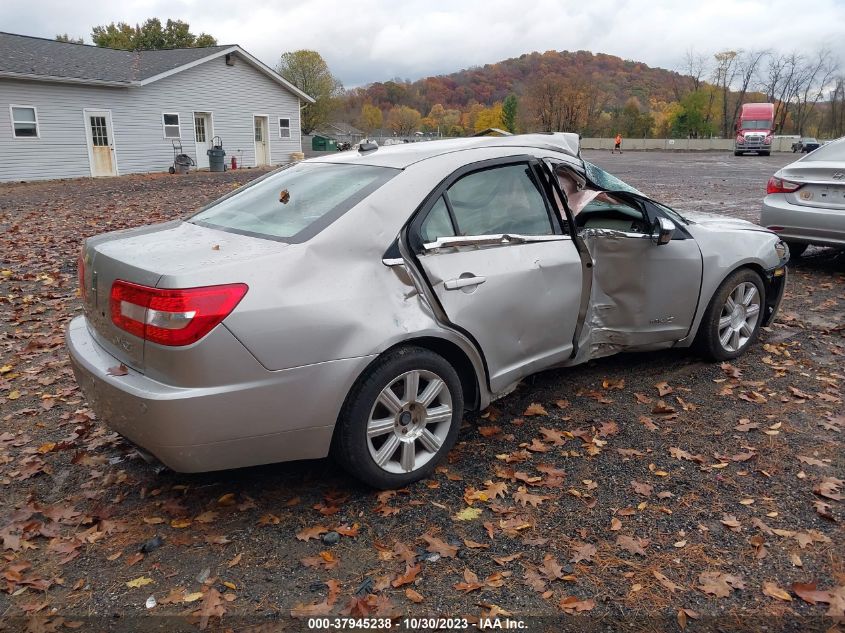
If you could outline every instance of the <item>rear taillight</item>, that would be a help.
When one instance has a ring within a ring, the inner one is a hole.
[[[78,264],[78,281],[80,297],[85,301],[87,298],[87,291],[85,277],[85,267],[84,248],[78,257],[77,266]]]
[[[767,184],[767,194],[780,193],[790,193],[799,189],[803,185],[788,181],[772,176]]]
[[[117,279],[112,286],[110,300],[112,321],[117,327],[148,341],[169,346],[185,346],[200,340],[231,313],[249,289],[246,284],[233,284],[181,289],[161,289],[135,284]]]

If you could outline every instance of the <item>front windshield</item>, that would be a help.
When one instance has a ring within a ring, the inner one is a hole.
[[[674,220],[689,224],[689,221],[676,211],[672,209],[664,204],[658,203],[647,196],[635,188],[591,163],[584,160],[583,162],[586,174],[590,182],[595,185],[604,190],[614,192],[626,192],[650,200]]]
[[[742,130],[768,130],[772,129],[772,121],[768,120],[743,120],[742,123]]]
[[[612,191],[618,191],[632,193],[643,197],[647,197],[643,193],[593,164],[586,161],[583,161],[587,177],[589,180],[603,190]]]

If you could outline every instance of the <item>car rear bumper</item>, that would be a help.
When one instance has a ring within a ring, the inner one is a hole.
[[[769,194],[764,199],[761,214],[760,224],[776,233],[782,240],[829,246],[845,246],[845,210],[826,209],[793,204],[785,199],[783,194]]]
[[[173,469],[180,472],[202,472],[291,460],[319,458],[327,455],[338,414],[348,391],[372,357],[365,357],[326,362],[278,371],[266,371],[263,377],[239,384],[206,388],[169,386],[130,369],[122,376],[109,375],[109,369],[121,364],[90,335],[84,316],[72,320],[68,327],[66,341],[76,379],[97,415],[111,428]]]

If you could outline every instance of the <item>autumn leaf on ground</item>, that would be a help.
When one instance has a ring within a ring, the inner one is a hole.
[[[406,568],[405,573],[398,576],[390,583],[395,589],[404,585],[413,583],[416,579],[422,569],[421,565],[419,564],[414,565],[406,564]]]
[[[735,532],[739,532],[741,529],[741,525],[739,521],[732,515],[728,515],[726,513],[720,521],[725,526],[729,529]]]
[[[680,591],[685,591],[684,587],[678,585],[671,580],[666,576],[659,571],[653,569],[652,574],[658,581],[662,586],[671,592]]]
[[[537,495],[528,493],[525,486],[520,486],[517,491],[513,496],[514,500],[524,506],[529,504],[536,508],[542,502],[551,498],[543,495]]]
[[[648,544],[650,540],[623,535],[619,535],[615,543],[630,553],[646,556],[646,553],[644,549]]]
[[[526,417],[533,416],[546,416],[549,414],[546,410],[541,404],[537,403],[531,403],[526,409],[522,415]]]
[[[107,369],[107,374],[113,376],[124,376],[128,374],[128,370],[127,366],[121,363],[117,366],[111,367]]]
[[[671,456],[676,459],[681,460],[685,460],[694,462],[699,463],[704,463],[704,458],[699,455],[694,455],[682,449],[675,447],[670,447],[669,450]]]
[[[569,562],[574,563],[578,563],[582,561],[591,562],[591,561],[597,550],[596,546],[588,543],[582,543],[574,547],[573,548],[573,555]]]
[[[459,582],[454,585],[454,588],[460,591],[467,593],[477,590],[484,586],[480,583],[477,575],[469,569],[465,568],[463,576],[464,576],[464,582]]]
[[[523,555],[520,553],[516,553],[514,554],[505,556],[497,557],[492,557],[495,562],[503,566],[512,561],[518,559]]]
[[[602,382],[602,386],[604,389],[613,390],[613,389],[620,390],[624,389],[625,385],[625,378],[620,378],[618,379],[604,379]]]
[[[651,495],[653,491],[653,486],[649,484],[639,482],[635,480],[630,483],[636,494],[641,495],[647,497]]]
[[[564,432],[554,429],[549,429],[541,426],[539,430],[543,437],[542,441],[551,443],[555,446],[560,446],[566,443],[567,439]]]
[[[450,558],[455,557],[458,551],[458,547],[450,545],[444,541],[428,534],[424,534],[420,537],[428,543],[427,551],[441,555],[441,556]]]
[[[127,587],[132,588],[137,588],[145,586],[154,582],[152,579],[148,577],[141,576],[125,583]]]
[[[476,519],[482,514],[482,509],[475,507],[467,507],[457,513],[453,518],[458,521],[468,521]]]
[[[315,527],[306,528],[297,533],[296,536],[297,540],[306,541],[318,538],[323,534],[328,532],[329,530],[322,526],[313,526]]]
[[[768,581],[763,583],[762,590],[764,594],[782,601],[792,601],[791,595],[776,584]]]
[[[675,408],[665,402],[664,400],[660,399],[654,406],[652,409],[652,414],[659,415],[668,415],[673,414],[677,411]]]
[[[216,589],[212,587],[207,592],[199,609],[195,614],[200,616],[199,625],[199,630],[204,630],[207,628],[209,619],[213,617],[221,618],[225,615],[226,611],[222,594]]]
[[[726,574],[716,571],[702,572],[699,576],[699,584],[698,588],[705,593],[718,597],[727,597],[733,589],[740,590],[744,588],[744,584],[741,578],[730,574]]]
[[[674,389],[665,381],[661,381],[654,385],[658,392],[658,396],[662,398],[674,392]]]
[[[303,618],[326,615],[330,614],[339,594],[340,586],[339,582],[333,578],[325,582],[329,590],[328,595],[325,601],[308,605],[300,603],[295,606],[290,612],[291,617],[296,618]]]
[[[412,588],[406,588],[405,593],[406,597],[413,602],[418,604],[424,601],[424,597]]]
[[[827,468],[830,467],[830,464],[818,459],[813,458],[799,455],[797,458],[800,462],[810,465],[815,466]]]
[[[593,599],[581,600],[573,596],[566,596],[559,603],[559,607],[566,613],[571,614],[588,611],[592,610],[595,606],[595,602]]]
[[[840,488],[845,482],[841,479],[833,477],[825,477],[817,486],[813,488],[813,492],[820,496],[837,501],[843,500],[843,496],[840,493]]]

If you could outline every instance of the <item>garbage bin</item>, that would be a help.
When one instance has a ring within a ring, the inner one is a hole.
[[[185,174],[189,173],[190,166],[194,163],[193,159],[189,156],[185,154],[178,154],[174,160],[174,166],[176,174]]]
[[[221,148],[212,148],[207,150],[207,153],[209,161],[209,170],[212,172],[221,172],[225,171],[225,160],[226,152]]]

